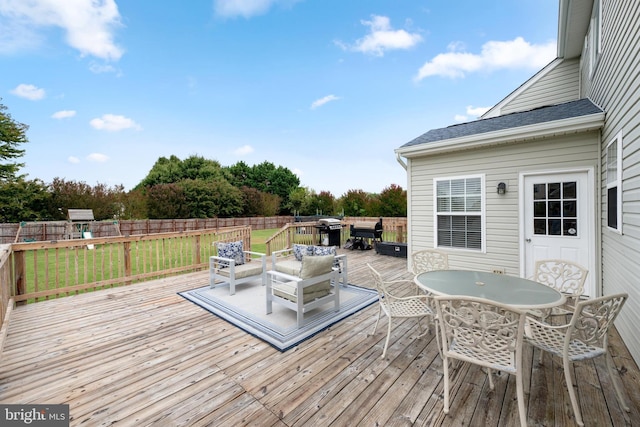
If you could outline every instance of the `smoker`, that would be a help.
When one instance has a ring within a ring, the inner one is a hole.
[[[331,218],[324,218],[319,220],[317,225],[315,226],[318,231],[320,235],[320,241],[322,245],[327,246],[333,246],[340,247],[341,243],[341,233],[342,225],[339,219]]]
[[[382,241],[383,226],[382,225],[382,216],[378,222],[369,221],[357,222],[350,225],[351,249],[371,249],[372,247],[367,240],[372,239],[374,243]]]

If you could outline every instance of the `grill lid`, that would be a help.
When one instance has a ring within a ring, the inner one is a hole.
[[[326,226],[331,226],[335,227],[337,226],[341,226],[341,223],[339,219],[331,218],[323,218],[318,221],[319,225]]]

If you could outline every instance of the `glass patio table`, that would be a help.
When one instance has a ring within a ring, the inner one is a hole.
[[[525,310],[534,309],[549,308],[563,304],[566,299],[564,295],[549,286],[530,280],[517,277],[486,272],[463,270],[438,270],[417,274],[414,280],[417,286],[436,295],[456,295],[483,298]]]

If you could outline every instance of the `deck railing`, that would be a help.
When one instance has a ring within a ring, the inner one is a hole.
[[[7,325],[4,321],[13,306],[13,302],[11,298],[11,279],[11,265],[10,261],[11,255],[11,246],[7,244],[5,245],[0,245],[0,354],[1,354],[5,336],[7,332]]]
[[[320,236],[316,227],[317,222],[293,222],[285,224],[282,228],[266,241],[266,251],[269,256],[274,251],[292,247],[293,243],[300,244],[318,244]],[[406,242],[407,218],[386,218],[383,219],[383,230],[382,241]],[[341,221],[342,225],[341,234],[341,241],[343,245],[350,236],[350,225],[356,222],[377,222],[381,218],[375,217],[344,217]]]
[[[176,274],[200,270],[208,266],[208,257],[214,253],[213,242],[242,240],[246,248],[251,248],[251,227],[230,227],[223,229],[196,230],[173,233],[163,233],[146,235],[124,236],[44,242],[18,243],[10,245],[10,249],[2,254],[0,269],[0,299],[2,306],[0,313],[3,317],[10,306],[10,298],[17,303],[33,302],[98,289],[129,284]]]
[[[293,244],[316,244],[318,237],[318,231],[316,228],[317,222],[292,222],[285,225],[272,236],[266,240],[266,252],[268,256],[274,251],[292,247]]]

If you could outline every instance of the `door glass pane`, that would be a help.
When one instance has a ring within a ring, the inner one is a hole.
[[[577,198],[578,190],[576,181],[569,181],[565,182],[541,183],[533,184],[533,233],[536,235],[565,236],[576,237],[578,234],[578,202]]]
[[[560,203],[559,201],[549,201],[548,204],[548,216],[551,217],[559,217],[561,216],[561,212]]]
[[[561,235],[561,220],[557,219],[549,219],[548,222],[548,235]]]
[[[574,199],[574,201],[564,201],[563,204],[563,216],[566,217],[575,217],[577,213],[577,203]]]
[[[567,182],[563,183],[563,198],[570,198],[574,199],[577,197],[576,190],[576,182]]]
[[[546,229],[546,219],[534,219],[534,234],[537,235],[545,235],[547,234]]]
[[[577,233],[577,223],[575,220],[571,219],[565,219],[563,222],[563,235],[570,236],[575,236]]]

